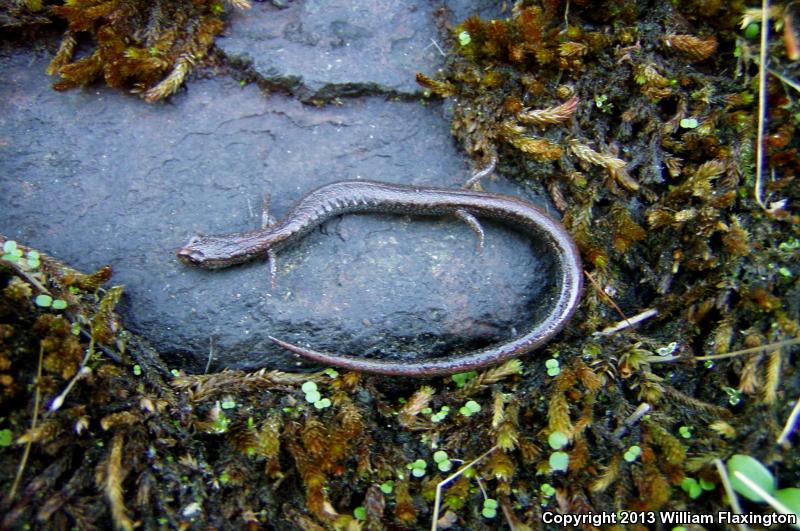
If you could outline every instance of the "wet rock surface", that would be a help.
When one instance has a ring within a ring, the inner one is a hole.
[[[444,24],[449,19],[460,20],[473,13],[490,13],[497,10],[497,6],[488,2],[454,2],[449,7],[425,0],[394,2],[390,0],[308,0],[276,3],[256,3],[250,11],[234,13],[226,36],[217,41],[218,48],[232,64],[251,70],[265,86],[287,91],[306,101],[328,101],[335,98],[376,94],[406,97],[421,94],[422,90],[415,82],[414,75],[417,71],[434,72],[443,65],[443,54],[438,24]]]
[[[289,2],[281,8],[269,3],[257,3],[249,12],[235,14],[225,38],[219,39],[218,46],[230,61],[249,67],[268,85],[287,90],[305,100],[329,100],[336,97],[371,94],[387,94],[410,95],[420,93],[420,88],[408,74],[415,69],[436,69],[443,59],[430,40],[438,36],[433,15],[433,4],[425,1],[397,2],[382,0],[365,3],[346,0]]]
[[[344,100],[340,106],[311,107],[289,96],[265,96],[254,84],[243,87],[229,77],[193,80],[167,104],[149,105],[134,97],[100,87],[57,93],[44,73],[50,54],[9,48],[0,51],[0,165],[3,208],[0,212],[0,231],[86,271],[111,263],[115,271],[113,282],[127,285],[122,310],[126,326],[150,339],[174,366],[193,372],[226,367],[293,369],[310,365],[272,345],[267,335],[340,353],[386,357],[436,356],[479,347],[519,334],[542,314],[555,265],[534,242],[508,228],[487,223],[486,249],[476,253],[476,236],[458,220],[381,215],[351,215],[334,219],[279,255],[277,290],[270,287],[268,267],[262,261],[218,271],[202,271],[177,262],[174,250],[198,232],[221,233],[254,229],[260,225],[262,196],[269,192],[272,213],[280,219],[303,194],[323,184],[344,179],[365,179],[430,186],[459,187],[472,170],[453,143],[440,103],[368,97]],[[422,47],[432,25],[428,3],[414,9],[404,4],[399,8],[413,14],[404,26]],[[395,72],[391,92],[412,90],[414,71],[427,68],[415,56]],[[486,190],[528,197],[524,191],[505,180],[484,182]],[[308,2],[283,10],[267,5],[256,8],[284,13],[317,5]],[[353,26],[369,27],[370,19],[351,18]],[[306,28],[313,27],[311,14],[302,16]],[[346,84],[345,76],[325,83]],[[365,76],[379,67],[359,68]],[[303,76],[307,87],[313,70]],[[246,23],[247,15],[232,26]],[[366,79],[350,77],[354,84]]]

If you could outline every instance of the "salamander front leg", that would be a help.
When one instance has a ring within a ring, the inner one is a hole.
[[[477,218],[476,218],[466,210],[460,209],[455,211],[455,215],[460,219],[469,225],[470,228],[475,232],[478,237],[478,244],[477,248],[478,252],[482,252],[484,245],[484,232]]]

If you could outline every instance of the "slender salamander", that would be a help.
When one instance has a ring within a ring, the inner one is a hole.
[[[289,343],[270,336],[270,340],[286,349],[316,362],[364,372],[421,377],[462,372],[522,355],[540,346],[561,330],[572,315],[579,303],[582,287],[582,268],[579,253],[572,239],[560,223],[529,202],[509,196],[465,190],[418,187],[363,181],[343,181],[322,186],[302,198],[283,220],[253,231],[214,236],[197,236],[177,251],[178,258],[185,263],[209,269],[222,268],[266,256],[269,260],[273,281],[275,277],[275,252],[297,240],[330,218],[347,213],[364,212],[392,213],[414,215],[452,215],[463,219],[477,232],[482,245],[483,233],[474,216],[490,218],[501,221],[545,243],[555,256],[559,278],[555,279],[557,287],[550,313],[522,335],[507,342],[467,353],[419,361],[399,361],[362,358],[317,351]]]

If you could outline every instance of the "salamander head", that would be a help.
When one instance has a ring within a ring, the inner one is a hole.
[[[195,236],[184,246],[178,249],[176,253],[178,259],[187,264],[209,269],[218,269],[241,263],[253,258],[257,255],[243,242],[227,235],[225,236]]]

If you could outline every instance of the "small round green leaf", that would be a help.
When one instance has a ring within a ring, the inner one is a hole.
[[[693,118],[683,118],[685,119],[681,119],[680,124],[681,127],[687,129],[693,129],[697,128],[699,124],[697,119]]]
[[[51,306],[53,301],[52,297],[46,294],[39,294],[35,299],[35,305],[46,308]]]
[[[459,410],[460,414],[468,417],[480,411],[482,407],[476,401],[470,400],[463,406]]]
[[[788,509],[799,515],[800,515],[800,488],[786,488],[778,490],[775,494],[775,498]]]
[[[750,23],[745,29],[744,34],[745,38],[751,40],[756,39],[760,34],[760,25],[757,23]]]
[[[569,455],[564,452],[558,451],[551,454],[549,460],[549,464],[551,468],[555,471],[566,471],[568,467],[569,459]]]
[[[731,457],[728,461],[727,466],[731,484],[735,491],[752,501],[757,502],[764,502],[765,500],[755,492],[747,486],[736,476],[735,472],[739,472],[761,488],[769,494],[774,494],[776,490],[776,483],[774,478],[770,471],[762,464],[757,460],[752,457],[747,455],[738,454]]]
[[[568,437],[560,431],[555,431],[550,434],[548,438],[548,442],[552,449],[557,450],[562,448],[567,445],[568,441]]]
[[[448,459],[448,456],[446,452],[441,450],[437,450],[433,455],[433,458],[435,462],[440,463],[438,462],[444,461]]]
[[[315,382],[311,381],[308,381],[302,384],[301,390],[305,393],[308,394],[314,391],[317,391],[317,386]]]
[[[427,466],[427,462],[422,459],[418,459],[411,463],[411,468],[416,469],[425,469]]]
[[[641,453],[641,448],[637,445],[633,445],[626,451],[623,457],[628,462],[633,462],[638,458]]]
[[[468,381],[472,379],[477,376],[477,371],[468,371],[470,372],[458,373],[451,376],[451,379],[456,383],[458,388],[462,388],[466,383]]]
[[[656,353],[660,356],[668,356],[672,354],[677,348],[677,342],[672,342],[665,346],[656,349]]]
[[[693,478],[685,478],[681,483],[681,488],[693,499],[697,499],[701,495],[703,491],[701,487],[697,481]]]
[[[6,447],[10,445],[13,439],[12,433],[10,429],[2,429],[0,432],[0,447]]]
[[[366,508],[363,506],[359,506],[354,509],[353,512],[354,517],[358,520],[366,520],[367,515]]]
[[[701,478],[699,481],[699,484],[702,489],[706,491],[711,491],[713,490],[717,487],[714,483]]]
[[[379,486],[380,490],[385,494],[392,494],[394,485],[393,481],[390,480],[383,483]]]
[[[309,392],[307,392],[305,397],[307,401],[311,403],[315,403],[321,400],[321,396],[319,392],[317,390],[313,390]]]
[[[66,308],[67,307],[67,303],[65,300],[61,299],[55,299],[52,304],[52,308],[56,310],[62,310]]]

